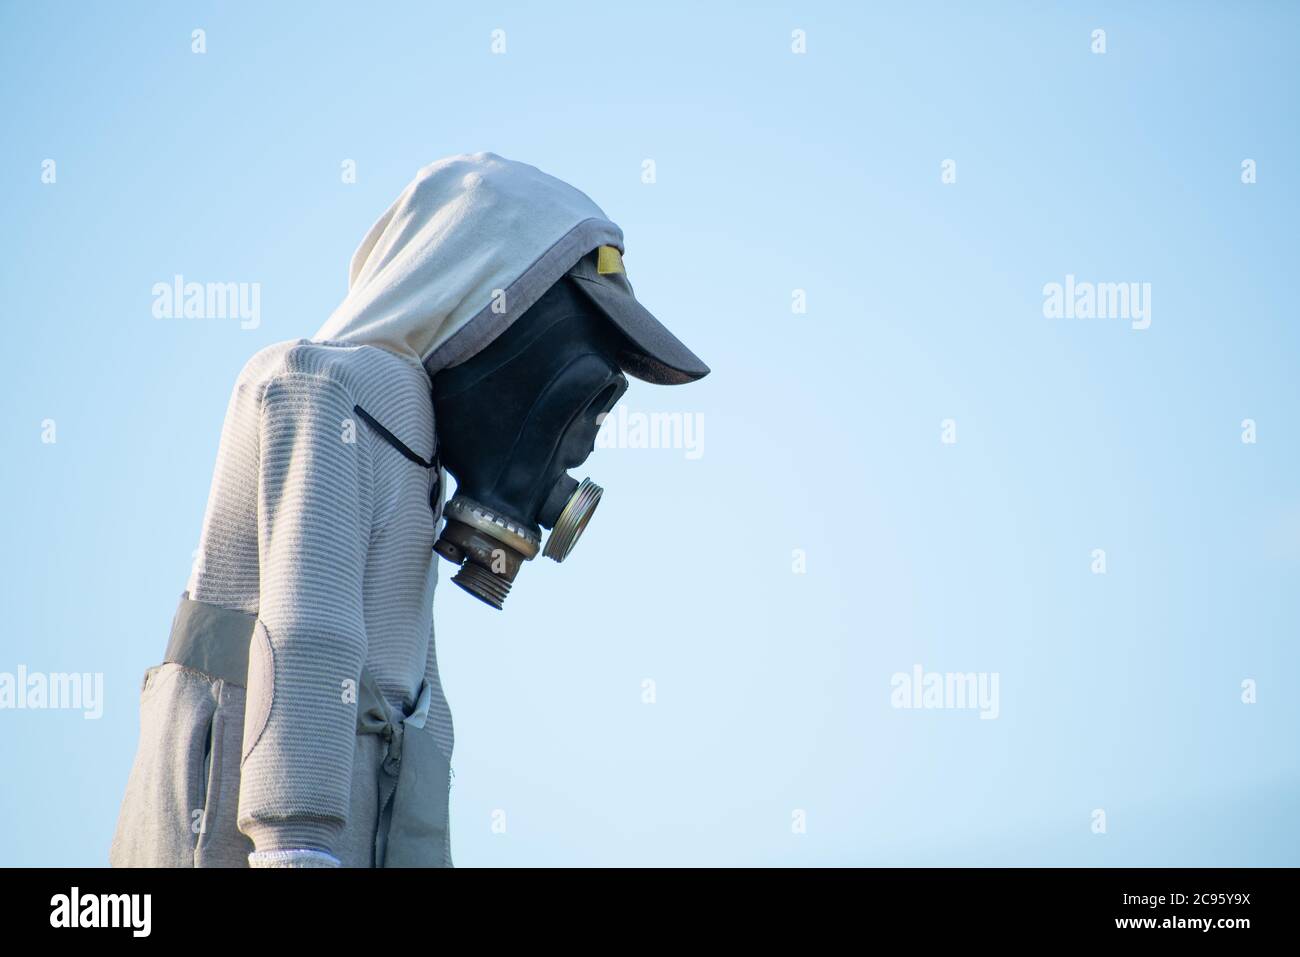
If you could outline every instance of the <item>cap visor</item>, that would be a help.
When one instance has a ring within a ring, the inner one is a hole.
[[[578,289],[593,301],[624,335],[631,348],[621,358],[625,371],[636,378],[655,384],[667,385],[682,384],[698,380],[710,372],[709,367],[678,339],[637,300],[630,290],[604,277],[589,276],[575,270],[569,273]]]

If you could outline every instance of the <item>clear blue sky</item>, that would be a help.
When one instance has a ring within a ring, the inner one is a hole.
[[[103,673],[104,713],[97,721],[68,710],[0,710],[0,864],[103,864],[136,742],[140,673],[160,658],[197,539],[229,389],[246,358],[268,343],[312,335],[344,294],[349,256],[367,229],[422,164],[480,148],[531,163],[585,190],[626,232],[628,272],[640,296],[713,367],[703,382],[671,391],[633,382],[626,407],[702,417],[704,450],[600,448],[586,470],[608,494],[570,560],[527,567],[501,615],[441,581],[435,603],[440,664],[457,731],[451,825],[456,864],[1299,864],[1300,489],[1296,252],[1300,8],[1288,3],[688,4],[24,4],[0,2],[1,274],[6,310],[0,575],[7,592],[0,670]],[[260,283],[260,324],[155,319],[151,288],[179,273],[194,281]],[[1151,324],[1044,317],[1043,286],[1076,281],[1150,283]],[[913,669],[997,675],[999,713],[893,707],[891,680]]]

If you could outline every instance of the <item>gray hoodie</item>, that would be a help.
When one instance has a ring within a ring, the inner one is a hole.
[[[355,413],[358,405],[421,458],[432,459],[436,444],[429,376],[474,354],[499,334],[583,256],[601,244],[623,249],[622,233],[585,194],[531,166],[480,153],[451,157],[425,167],[371,229],[352,259],[348,294],[315,337],[270,345],[246,363],[230,397],[188,597],[256,617],[245,687],[169,660],[148,668],[141,686],[141,736],[109,857],[115,866],[375,866],[374,839],[380,820],[375,784],[384,757],[381,739],[357,733],[356,683],[364,665],[391,707],[409,714],[424,684],[432,689],[423,728],[449,764],[454,742],[451,714],[439,683],[432,620],[437,564],[432,548],[441,502],[440,476],[405,457]],[[447,803],[448,780],[429,781],[429,800]],[[451,864],[449,825],[441,860]]]

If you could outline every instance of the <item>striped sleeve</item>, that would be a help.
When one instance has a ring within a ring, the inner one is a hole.
[[[312,855],[272,855],[265,852],[314,850],[331,854],[348,819],[357,704],[354,691],[367,653],[363,608],[363,582],[371,525],[372,483],[368,450],[353,422],[353,402],[342,385],[313,373],[286,372],[268,381],[260,408],[257,512],[260,604],[250,653],[237,826],[254,842],[255,856],[249,863],[310,861]]]

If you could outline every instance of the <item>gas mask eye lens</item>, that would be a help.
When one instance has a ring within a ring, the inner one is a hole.
[[[603,489],[585,477],[582,482],[566,503],[547,540],[543,552],[545,556],[562,563],[570,553],[593,515],[603,493]]]

